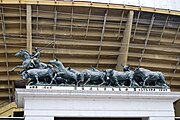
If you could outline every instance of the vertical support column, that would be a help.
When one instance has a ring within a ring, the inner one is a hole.
[[[127,24],[126,22],[126,27],[124,33],[124,35],[122,41],[122,46],[119,50],[119,55],[117,59],[116,71],[117,70],[121,70],[121,64],[125,65],[126,63],[127,65],[127,61],[129,48],[131,33],[132,23],[133,21],[134,11],[130,11],[128,17]]]
[[[26,30],[27,34],[27,42],[26,47],[27,45],[27,50],[31,55],[32,51],[32,17],[31,16],[32,12],[31,14],[32,10],[31,5],[27,4],[29,5],[26,5],[26,28],[27,32]]]

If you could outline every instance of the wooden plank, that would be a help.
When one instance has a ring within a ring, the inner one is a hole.
[[[171,46],[161,45],[149,45],[145,48],[148,50],[158,51],[157,52],[158,55],[158,52],[161,52],[175,54],[179,54],[180,53],[180,49],[177,47],[172,46],[171,48]],[[135,44],[131,43],[129,47],[133,49],[143,49],[144,47],[144,45],[142,44]]]
[[[163,69],[161,70],[165,69],[169,69],[173,70],[175,67],[175,65],[173,65],[162,63],[158,63],[146,62],[142,62],[141,65],[141,67],[149,68],[148,67],[152,68]],[[139,63],[140,62],[134,61],[128,61],[128,63],[130,66],[134,66],[138,67]],[[180,67],[177,67],[178,70],[180,70]]]
[[[160,61],[164,61],[175,62],[177,61],[177,56],[173,56],[172,54],[172,56],[168,55],[152,54],[145,54],[144,53],[143,58],[148,59],[152,59]],[[139,53],[135,53],[129,52],[128,57],[139,58],[141,57],[141,54]]]
[[[27,42],[26,47],[27,45],[27,50],[31,55],[32,51],[32,22],[31,11],[32,13],[31,5],[26,5],[26,23],[27,37]]]
[[[134,11],[129,11],[128,20],[126,24],[126,27],[124,32],[124,36],[122,40],[122,45],[123,45],[119,50],[119,55],[117,59],[117,63],[116,70],[120,70],[121,68],[121,64],[125,65],[127,63],[127,59],[129,48],[130,39],[131,35],[131,31],[133,19]]]

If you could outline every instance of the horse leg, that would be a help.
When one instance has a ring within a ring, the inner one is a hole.
[[[38,84],[39,84],[38,75],[36,73],[35,78],[37,82],[35,83]]]
[[[143,83],[143,87],[145,87],[146,83],[146,82],[149,78],[150,77],[146,77]]]
[[[81,79],[79,82],[79,83],[82,82],[83,84],[84,80],[84,74],[82,72],[80,76],[81,76],[80,80]],[[83,85],[84,87],[84,84]]]
[[[84,86],[91,80],[90,76],[88,79],[84,84]]]
[[[15,67],[10,70],[12,72],[17,68],[24,68],[24,66],[23,65],[19,65]]]
[[[53,75],[55,76],[53,77],[52,73],[50,76],[51,78],[50,86],[53,82],[54,80],[57,86],[57,81],[55,79],[57,76],[57,74]]]
[[[132,81],[133,78],[128,79],[130,80],[130,84],[129,86],[130,88],[133,84],[133,79]]]
[[[120,87],[120,85],[116,77],[115,79],[115,84],[119,86],[117,87]]]
[[[99,86],[103,85],[105,83],[104,76],[101,76],[102,83],[97,86]]]

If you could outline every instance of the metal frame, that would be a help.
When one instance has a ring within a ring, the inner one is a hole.
[[[5,26],[4,20],[5,22],[4,17],[4,10],[2,5],[0,10],[1,12],[1,16],[2,30],[3,39],[5,52],[6,66],[6,71],[7,77],[8,81],[7,79],[8,85],[8,92],[9,102],[11,102],[11,94],[10,85],[9,70],[8,54],[7,51],[7,45],[6,41],[7,43],[6,39]]]

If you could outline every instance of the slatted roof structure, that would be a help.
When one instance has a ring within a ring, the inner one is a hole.
[[[111,68],[121,70],[121,64],[128,64],[133,69],[139,66],[155,71],[160,71],[164,73],[167,81],[173,91],[180,91],[180,32],[180,19],[179,14],[175,15],[169,11],[165,12],[154,10],[152,11],[148,9],[129,7],[114,5],[116,6],[97,3],[78,2],[80,3],[60,1],[26,1],[21,0],[17,1],[8,0],[6,1],[1,1],[0,8],[0,99],[2,100],[11,99],[14,91],[14,82],[21,80],[20,76],[16,73],[22,69],[18,69],[14,72],[10,72],[11,69],[22,62],[21,58],[14,57],[15,53],[21,49],[27,49],[31,54],[35,47],[41,48],[41,62],[47,62],[55,57],[59,58],[65,66],[69,66],[78,70],[87,69],[93,66],[100,70]]]

